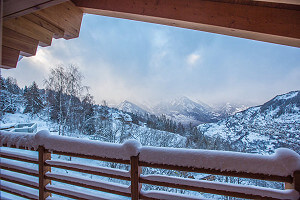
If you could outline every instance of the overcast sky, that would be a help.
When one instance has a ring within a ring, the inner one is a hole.
[[[183,95],[195,100],[200,100],[208,104],[224,102],[235,102],[257,104],[261,104],[279,94],[300,89],[300,49],[296,48],[221,35],[160,25],[106,17],[89,15],[84,15],[79,38],[70,40],[58,39],[53,39],[51,46],[39,48],[36,56],[22,59],[15,70],[1,70],[4,77],[11,76],[17,79],[19,86],[29,85],[34,81],[38,82],[39,88],[43,88],[43,79],[47,77],[50,68],[60,64],[66,65],[73,64],[77,65],[85,77],[84,84],[90,87],[90,91],[95,98],[96,102],[100,103],[104,99],[110,102],[117,103],[126,99],[135,102],[154,102]]]

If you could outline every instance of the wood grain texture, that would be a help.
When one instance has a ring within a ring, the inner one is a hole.
[[[8,47],[2,45],[2,60],[1,67],[6,69],[15,68],[17,64],[19,56],[20,51],[12,48]]]
[[[32,56],[36,54],[37,49],[39,41],[22,34],[19,33],[5,27],[3,29],[3,45],[20,51],[20,54],[24,56]]]
[[[4,0],[4,9],[3,16],[4,20],[10,19],[13,18],[18,17],[43,9],[62,3],[67,1],[69,0]]]
[[[53,33],[50,31],[28,20],[23,17],[18,17],[20,18],[15,18],[10,20],[4,21],[4,27],[5,27],[19,33],[20,34],[26,35],[26,36],[39,41],[39,45],[44,46],[49,46],[51,45]]]
[[[229,176],[245,178],[249,178],[262,180],[275,181],[282,182],[293,183],[293,177],[291,176],[284,177],[280,176],[261,174],[254,174],[245,172],[225,171],[217,170],[213,169],[197,168],[184,167],[172,165],[159,164],[144,162],[139,161],[139,166],[166,169],[172,170],[183,171],[201,173],[211,174],[218,175]]]
[[[66,39],[70,39],[78,37],[79,35],[81,25],[83,14],[82,10],[76,6],[71,2],[65,2],[65,3],[50,7],[51,8],[44,9],[33,13],[37,16],[49,22],[59,28],[63,30],[64,30],[64,36],[62,36]]]
[[[48,21],[41,18],[33,13],[31,14],[26,15],[23,17],[30,21],[35,23],[40,26],[52,32],[53,32],[54,35],[53,35],[55,39],[62,38],[64,35],[64,30],[56,26],[56,25],[49,22]]]
[[[38,150],[39,154],[39,200],[45,200],[49,195],[50,197],[50,193],[45,190],[46,185],[50,183],[50,180],[48,179],[46,179],[45,175],[46,173],[51,171],[51,167],[45,165],[45,161],[47,160],[51,160],[51,153],[46,150],[43,146],[39,146]]]
[[[139,181],[139,179],[141,172],[142,171],[140,166],[139,165],[139,156],[132,156],[131,159],[131,167],[130,171],[131,177],[131,198],[132,200],[136,200],[140,199],[140,191],[142,186]]]
[[[74,3],[81,8],[86,13],[122,18],[148,22],[174,26],[215,33],[234,36],[244,38],[300,47],[300,5],[274,2],[254,1],[247,0],[243,1],[237,0],[73,0]]]

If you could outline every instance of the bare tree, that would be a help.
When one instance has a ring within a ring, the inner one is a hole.
[[[55,93],[54,99],[55,99],[54,105],[52,111],[56,112],[57,120],[59,124],[59,134],[64,135],[64,131],[67,121],[71,119],[73,114],[72,110],[76,108],[75,104],[80,98],[85,87],[82,85],[82,81],[83,75],[79,71],[77,66],[73,65],[66,66],[60,65],[52,69],[51,69],[49,77],[44,82],[46,89],[50,91],[54,91]]]

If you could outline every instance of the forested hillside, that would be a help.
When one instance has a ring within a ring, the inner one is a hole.
[[[273,153],[275,149],[282,147],[286,147],[300,153],[300,91],[293,91],[286,94],[279,95],[264,104],[260,106],[252,107],[246,110],[224,119],[216,123],[205,124],[198,127],[200,131],[207,136],[222,140],[228,141],[230,145],[228,146],[224,146],[224,150],[231,150],[264,154],[265,153]]]

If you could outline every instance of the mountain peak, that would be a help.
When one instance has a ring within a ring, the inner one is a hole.
[[[148,113],[147,111],[135,104],[127,100],[124,100],[123,102],[119,104],[117,108],[120,110],[125,111],[123,112],[128,112],[136,114],[144,114]]]
[[[153,108],[154,113],[159,115],[163,114],[172,119],[178,122],[184,123],[185,124],[191,122],[195,124],[197,124],[216,121],[216,114],[212,112],[212,110],[209,106],[205,105],[205,106],[198,103],[192,100],[185,96],[179,96],[170,101],[166,101],[161,103],[157,105]]]

